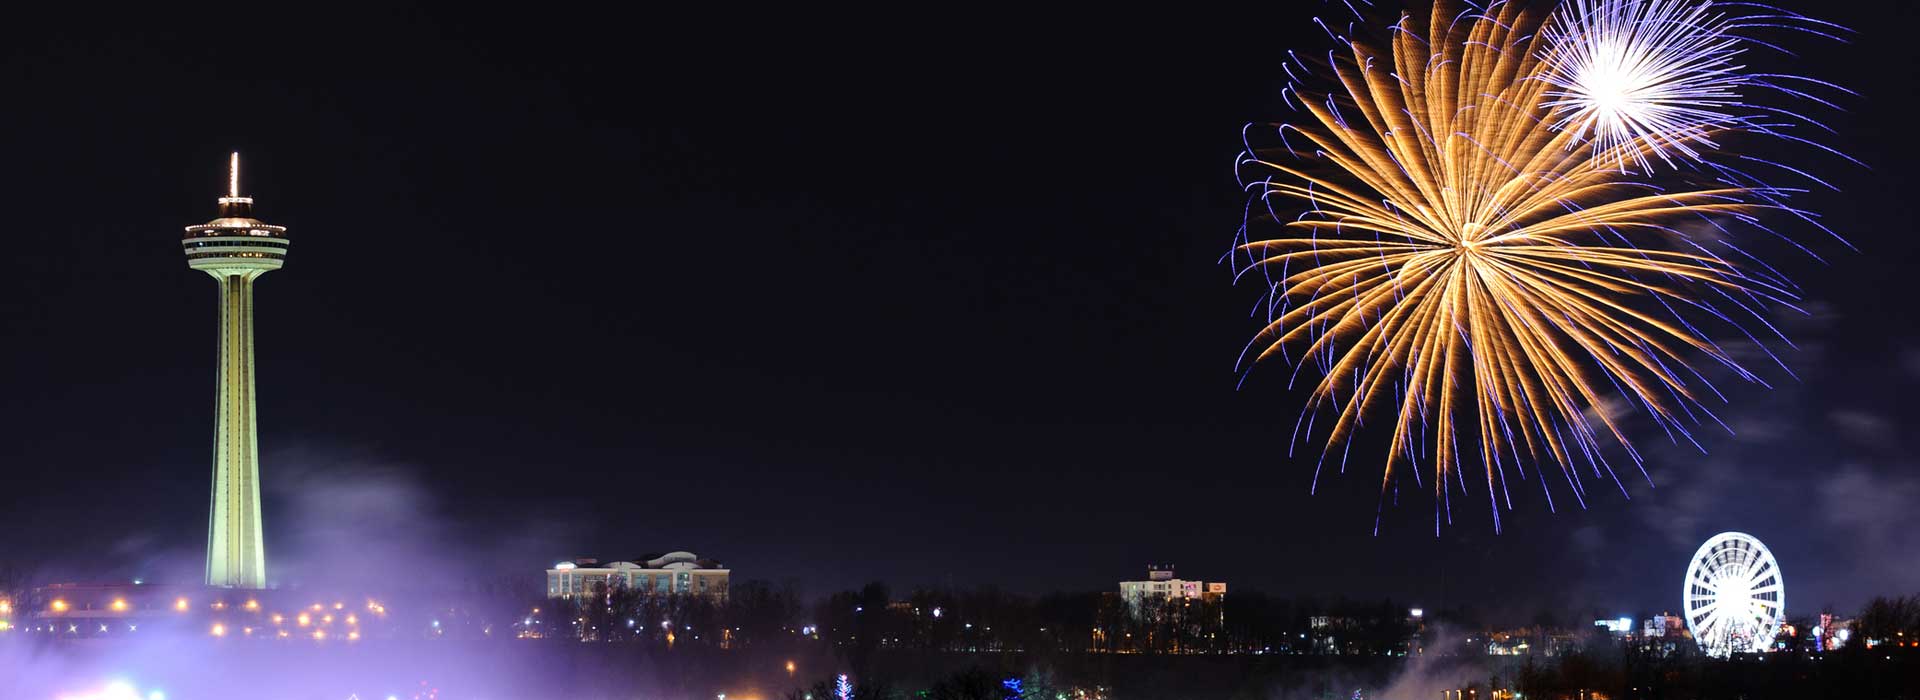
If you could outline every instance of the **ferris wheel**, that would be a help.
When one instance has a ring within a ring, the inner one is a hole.
[[[1741,532],[1724,532],[1709,538],[1693,555],[1683,585],[1683,609],[1688,629],[1705,654],[1724,658],[1734,653],[1766,651],[1771,645],[1784,619],[1784,583],[1779,566],[1769,550],[1755,537]]]

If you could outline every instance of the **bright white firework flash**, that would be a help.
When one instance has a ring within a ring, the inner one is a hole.
[[[1547,49],[1542,78],[1551,85],[1544,107],[1559,110],[1555,128],[1573,130],[1578,139],[1595,141],[1595,161],[1615,169],[1649,166],[1649,154],[1672,166],[1677,158],[1698,161],[1701,149],[1714,149],[1713,135],[1742,126],[1747,120],[1739,91],[1751,79],[1736,60],[1743,51],[1743,41],[1729,32],[1736,22],[1709,3],[1690,0],[1568,0],[1543,33]],[[1642,141],[1647,148],[1632,147]]]

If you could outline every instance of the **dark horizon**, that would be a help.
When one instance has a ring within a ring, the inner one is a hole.
[[[1789,229],[1821,257],[1770,260],[1803,286],[1811,316],[1784,320],[1799,347],[1763,375],[1776,387],[1733,386],[1721,415],[1736,433],[1702,433],[1709,456],[1664,447],[1643,419],[1650,477],[1552,514],[1531,481],[1494,535],[1482,491],[1458,503],[1437,537],[1431,493],[1401,491],[1373,535],[1380,462],[1360,456],[1309,494],[1313,458],[1286,454],[1301,395],[1274,364],[1239,387],[1233,361],[1252,333],[1257,289],[1233,286],[1222,264],[1245,204],[1232,168],[1244,124],[1286,118],[1279,58],[1325,41],[1302,8],[1207,16],[917,20],[867,17],[758,18],[449,16],[411,9],[325,18],[262,7],[234,28],[168,12],[90,18],[26,17],[2,43],[16,107],[4,114],[15,244],[0,280],[12,341],[4,349],[7,484],[0,491],[9,563],[64,578],[176,577],[197,567],[205,538],[214,328],[212,283],[180,259],[179,228],[212,218],[232,149],[247,159],[243,185],[263,220],[290,228],[288,265],[258,286],[259,407],[270,579],[349,563],[438,560],[460,576],[533,575],[559,559],[687,550],[728,563],[740,579],[797,580],[810,597],[880,579],[896,587],[994,584],[1019,592],[1106,589],[1158,562],[1191,577],[1287,596],[1345,595],[1502,613],[1598,608],[1639,616],[1676,608],[1687,555],[1713,532],[1745,530],[1773,548],[1791,588],[1788,616],[1920,590],[1907,534],[1920,525],[1910,393],[1920,381],[1920,327],[1899,286],[1914,256],[1915,143],[1904,135],[1918,59],[1900,34],[1920,10],[1832,4],[1792,8],[1855,28],[1855,42],[1800,41],[1805,72],[1855,88],[1828,142],[1871,166],[1821,163],[1839,190],[1806,197],[1861,253],[1805,227]],[[213,39],[262,31],[260,44]]]

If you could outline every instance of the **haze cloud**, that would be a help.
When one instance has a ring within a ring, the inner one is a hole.
[[[280,537],[270,534],[269,567],[273,581],[309,585],[387,589],[423,572],[445,581],[494,581],[517,578],[531,584],[556,552],[568,552],[582,529],[575,521],[510,512],[493,512],[477,522],[454,515],[422,478],[418,468],[364,452],[304,446],[278,451],[266,462],[274,468],[274,479],[267,480],[270,512],[267,523]]]

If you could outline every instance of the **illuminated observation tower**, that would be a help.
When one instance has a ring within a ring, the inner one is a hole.
[[[239,153],[231,155],[228,195],[219,198],[218,218],[204,224],[186,227],[182,243],[190,268],[210,274],[218,283],[219,328],[214,457],[207,546],[206,585],[235,588],[265,588],[266,581],[257,444],[253,332],[253,285],[258,276],[281,267],[289,245],[285,227],[272,226],[252,217],[252,199],[239,194]]]

